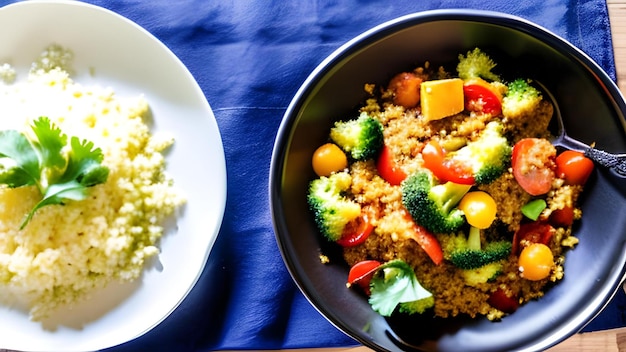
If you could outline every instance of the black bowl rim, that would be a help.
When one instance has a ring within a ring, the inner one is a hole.
[[[299,289],[316,310],[336,328],[365,346],[378,350],[382,348],[356,328],[352,329],[344,325],[341,318],[320,306],[306,289],[298,271],[296,261],[289,256],[288,244],[282,234],[287,232],[287,226],[281,217],[282,207],[280,200],[281,179],[284,167],[283,163],[291,136],[291,131],[306,98],[325,75],[334,65],[350,56],[352,51],[357,51],[371,43],[393,32],[424,23],[439,21],[455,21],[480,22],[510,28],[526,34],[550,45],[586,69],[602,84],[616,109],[626,114],[626,103],[624,97],[616,84],[602,68],[588,55],[563,38],[544,27],[518,16],[500,12],[487,10],[450,8],[416,12],[387,21],[361,33],[338,48],[328,56],[309,74],[292,99],[285,112],[277,133],[271,157],[269,180],[269,196],[271,213],[275,236],[281,255],[292,278]],[[570,322],[544,340],[531,343],[525,350],[543,350],[559,343],[582,329],[605,308],[618,291],[626,278],[626,252],[619,260],[623,264],[607,281],[614,288],[607,290],[601,302],[589,306],[596,308],[583,310],[577,315],[578,319]]]

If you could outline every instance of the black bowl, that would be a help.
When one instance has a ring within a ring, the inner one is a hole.
[[[348,269],[336,247],[326,242],[317,231],[306,203],[307,184],[315,177],[311,165],[312,152],[326,140],[333,121],[355,115],[357,107],[364,101],[363,83],[384,84],[395,73],[409,69],[428,60],[435,65],[455,62],[459,54],[478,47],[488,52],[509,77],[526,77],[538,80],[553,94],[563,115],[565,127],[569,135],[586,143],[596,142],[598,148],[616,152],[626,151],[625,121],[626,105],[617,87],[604,71],[585,54],[564,40],[542,28],[517,17],[493,12],[462,10],[435,10],[408,15],[375,27],[342,46],[318,66],[303,84],[286,111],[275,143],[270,173],[270,196],[276,236],[284,260],[293,278],[308,300],[334,325],[367,347],[379,350],[493,351],[500,350],[541,350],[554,345],[580,330],[603,309],[620,287],[625,275],[626,204],[624,187],[626,180],[598,167],[587,185],[582,201],[583,219],[573,230],[581,243],[566,254],[565,277],[539,300],[530,302],[497,323],[485,319],[383,318],[372,310],[364,296],[357,291],[345,288]],[[331,256],[332,264],[321,265],[319,253]]]

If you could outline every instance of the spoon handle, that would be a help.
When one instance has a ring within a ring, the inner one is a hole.
[[[585,156],[589,158],[595,162],[605,167],[612,169],[622,176],[626,176],[626,155],[617,155],[593,148],[589,147],[584,152]]]

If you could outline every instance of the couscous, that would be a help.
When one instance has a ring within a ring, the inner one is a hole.
[[[4,185],[0,188],[0,291],[5,302],[21,301],[28,305],[32,320],[42,320],[61,306],[73,304],[114,280],[124,282],[139,278],[146,263],[159,253],[159,239],[163,236],[165,219],[175,213],[185,202],[185,197],[165,172],[165,150],[175,142],[171,136],[152,134],[147,123],[151,117],[148,102],[142,97],[119,97],[112,88],[96,86],[83,86],[70,77],[72,51],[53,44],[34,63],[27,77],[16,77],[10,66],[3,66],[0,87],[0,130],[15,130],[28,134],[34,121],[44,116],[65,134],[90,142],[102,151],[102,164],[109,169],[107,181],[88,188],[86,199],[78,201],[67,200],[55,205],[40,207],[24,227],[20,228],[25,216],[42,197],[37,187],[29,186],[12,188]]]
[[[411,71],[399,73],[383,86],[365,84],[368,100],[360,109],[358,118],[338,120],[331,129],[328,142],[314,153],[313,164],[318,177],[309,186],[308,201],[321,235],[343,247],[343,257],[351,269],[347,282],[350,289],[362,289],[374,309],[383,315],[412,313],[430,314],[445,318],[459,315],[484,316],[496,321],[526,302],[542,296],[546,288],[562,279],[566,250],[575,246],[579,241],[572,233],[572,224],[583,216],[577,201],[594,164],[578,152],[557,150],[550,142],[549,125],[554,107],[527,78],[506,81],[494,73],[495,63],[479,49],[460,55],[456,74],[441,67],[433,68],[427,63]]]

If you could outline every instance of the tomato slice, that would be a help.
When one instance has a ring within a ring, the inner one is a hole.
[[[548,245],[555,231],[555,229],[548,223],[541,221],[536,221],[534,222],[521,224],[520,228],[515,232],[512,244],[512,249],[511,253],[517,255],[522,251],[522,242],[537,243]]]
[[[378,261],[374,260],[366,260],[357,263],[351,267],[348,276],[348,284],[352,285],[356,284],[364,290],[366,294],[370,295],[370,290],[369,286],[371,279],[377,268],[382,264]]]
[[[569,150],[563,152],[556,157],[556,174],[559,178],[563,178],[568,185],[584,185],[594,169],[594,165],[593,161],[586,157],[580,152]]]
[[[353,247],[361,244],[365,242],[372,232],[375,227],[371,224],[370,217],[365,211],[362,211],[360,216],[346,225],[343,231],[341,238],[335,242],[344,247]]]
[[[435,141],[430,140],[424,147],[422,151],[422,157],[424,161],[424,166],[430,170],[439,180],[445,182],[450,181],[458,184],[473,185],[475,181],[472,169],[467,165],[456,159],[447,157],[444,149]]]
[[[392,185],[400,185],[403,180],[407,177],[406,173],[397,165],[393,159],[390,148],[384,144],[377,161],[377,169],[380,176],[386,181]]]
[[[488,113],[495,116],[500,114],[502,110],[501,96],[489,83],[481,79],[473,79],[466,82],[463,87],[465,104],[465,109],[469,111]]]
[[[536,138],[526,138],[517,142],[513,147],[511,163],[514,177],[518,183],[525,191],[534,196],[541,195],[547,193],[551,188],[552,183],[555,177],[553,162],[552,158],[557,152],[548,140]]]
[[[491,306],[505,313],[511,314],[516,311],[519,306],[518,300],[514,297],[509,296],[503,289],[499,288],[496,291],[492,292],[490,296],[487,301]]]
[[[443,259],[443,252],[440,244],[436,237],[430,232],[421,226],[414,223],[413,230],[411,234],[411,238],[417,242],[420,246],[428,255],[435,265],[439,265]]]

